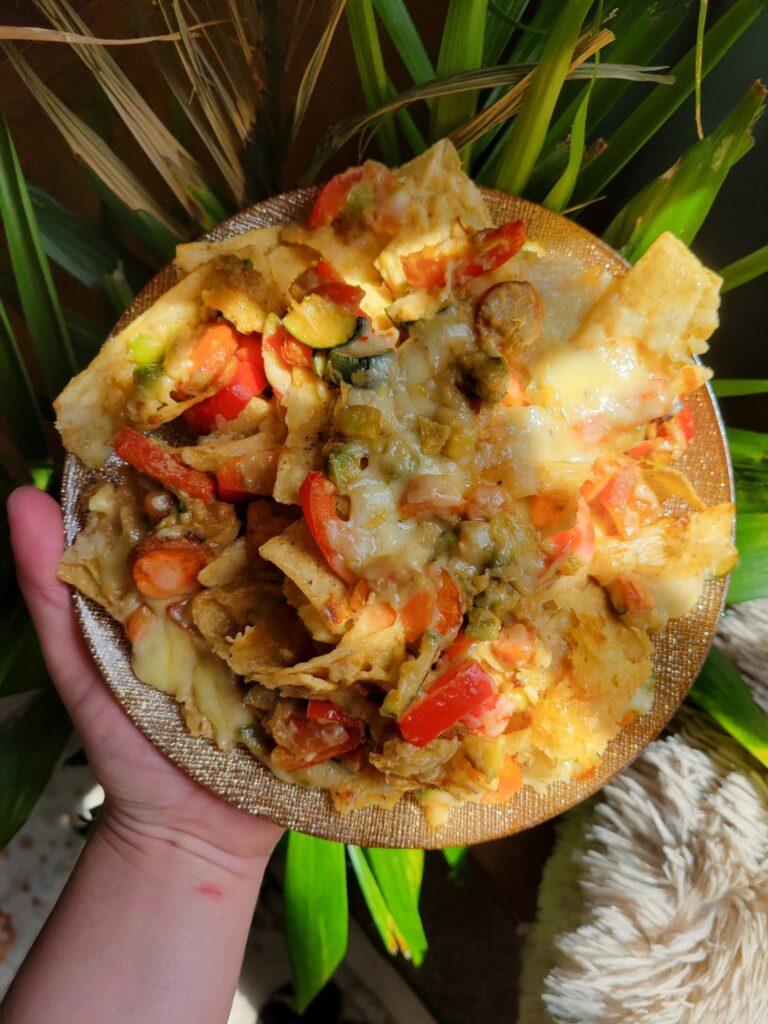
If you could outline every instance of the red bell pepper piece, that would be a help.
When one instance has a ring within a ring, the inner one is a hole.
[[[344,524],[336,512],[334,499],[335,489],[332,483],[318,471],[310,471],[299,490],[300,501],[306,522],[317,546],[330,568],[345,582],[351,585],[355,583],[357,578],[347,565],[345,559],[333,546],[331,540],[332,531]]]
[[[476,661],[462,660],[453,663],[447,670],[433,682],[425,696],[411,706],[397,719],[402,736],[407,742],[420,747],[425,745],[479,707],[496,693],[496,686],[491,676]]]
[[[216,488],[210,475],[188,467],[161,445],[129,427],[124,427],[119,431],[114,443],[115,452],[122,459],[144,474],[158,481],[174,491],[179,491],[208,504],[216,499]]]
[[[213,395],[201,401],[185,411],[183,418],[188,428],[197,434],[205,434],[215,429],[219,419],[230,421],[236,418],[249,402],[251,398],[261,394],[268,385],[264,369],[260,337],[253,336],[239,336],[240,343],[235,353],[235,367],[232,375],[224,386]]]
[[[353,729],[348,729],[337,723],[310,719],[300,715],[292,715],[288,721],[290,736],[290,747],[278,745],[272,752],[272,761],[276,768],[286,771],[294,771],[313,766],[352,750],[359,746],[363,739],[364,731],[361,723]]]
[[[363,723],[361,719],[349,716],[340,708],[330,700],[313,699],[308,702],[307,713],[307,718],[311,720],[317,720],[336,723],[351,729],[359,729]]]
[[[341,281],[324,281],[312,290],[312,294],[320,294],[345,310],[355,315],[361,316],[360,303],[365,296],[364,290],[357,286]]]
[[[573,563],[575,568],[589,563],[594,555],[595,541],[595,532],[587,502],[582,494],[578,500],[576,523],[572,528],[562,531],[547,539],[544,543],[549,552],[545,571],[549,576],[559,569]]]
[[[525,228],[522,221],[518,220],[480,231],[454,246],[430,246],[418,252],[400,257],[407,281],[415,288],[423,288],[431,291],[446,286],[448,267],[452,267],[451,280],[454,287],[460,286],[472,279],[499,267],[519,251],[525,240]]]
[[[323,188],[317,198],[308,219],[309,228],[315,228],[330,224],[342,211],[352,188],[363,178],[365,171],[363,167],[355,167],[334,176]]]

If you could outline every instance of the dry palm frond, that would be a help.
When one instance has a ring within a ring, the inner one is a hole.
[[[40,79],[12,45],[2,43],[2,48],[29,90],[62,134],[75,156],[91,169],[107,188],[132,210],[146,213],[177,237],[182,237],[184,233],[181,227],[167,214],[162,205],[155,200],[136,177],[97,134],[71,111]]]
[[[0,26],[0,40],[51,43],[63,43],[71,45],[128,46],[159,42],[174,42],[181,38],[179,32],[128,38],[113,38],[89,36],[78,33],[35,27]],[[213,24],[218,24],[218,21],[198,24],[190,27],[190,32],[196,32]]]
[[[290,139],[292,143],[296,138],[306,113],[308,106],[338,23],[344,11],[346,0],[333,0],[326,25],[315,49],[307,65],[298,90]]]
[[[491,105],[451,133],[450,138],[459,149],[476,141],[495,127],[507,120],[517,112],[521,105],[526,90],[531,82],[533,71],[531,71],[504,95]],[[604,29],[594,35],[589,35],[579,40],[569,71],[571,73],[606,45],[616,38],[608,29]]]
[[[298,45],[301,40],[304,33],[305,27],[311,16],[315,5],[316,0],[297,0],[297,4],[293,17],[293,30],[291,33],[285,57],[285,68],[289,67],[292,62],[294,56]]]
[[[153,111],[110,54],[102,46],[80,45],[73,49],[92,72],[114,107],[136,140],[177,198],[190,215],[205,222],[206,216],[198,197],[207,195],[208,191],[198,164]],[[35,0],[37,5],[59,30],[88,34],[88,28],[66,0]]]
[[[253,98],[242,103],[238,101],[238,90],[234,88],[231,77],[229,84],[225,83],[208,51],[215,53],[217,47],[203,44],[209,41],[205,32],[201,38],[191,34],[184,7],[178,0],[161,0],[160,10],[169,28],[175,23],[180,33],[180,40],[176,45],[176,53],[192,92],[191,96],[183,97],[184,90],[175,74],[163,65],[167,80],[214,158],[233,195],[238,202],[242,202],[245,191],[245,177],[239,154],[240,147],[246,140],[253,126],[255,115]]]

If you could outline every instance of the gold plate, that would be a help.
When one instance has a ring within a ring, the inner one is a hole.
[[[211,740],[190,737],[174,699],[138,680],[131,671],[129,645],[121,626],[100,607],[76,591],[72,597],[88,645],[110,688],[134,723],[168,757],[194,779],[237,806],[282,825],[331,840],[369,846],[435,848],[486,841],[521,831],[564,811],[596,791],[641,752],[671,718],[685,696],[709,648],[724,601],[725,579],[707,581],[701,600],[690,613],[656,636],[655,667],[658,681],[652,710],[626,728],[611,742],[594,776],[586,782],[555,783],[540,795],[527,786],[508,801],[498,805],[463,804],[455,809],[444,827],[430,829],[415,798],[408,794],[392,811],[371,807],[339,816],[325,792],[286,784],[242,748],[220,751]],[[543,244],[550,252],[579,259],[586,265],[601,265],[614,274],[624,273],[627,265],[612,249],[578,225],[533,203],[493,190],[482,190],[495,223],[520,218],[526,223],[528,237]],[[686,472],[707,504],[733,500],[730,466],[722,423],[709,389],[700,389],[690,401],[696,425],[696,437],[678,466]],[[318,189],[295,190],[261,203],[220,224],[205,239],[219,241],[258,227],[306,217]],[[71,543],[84,523],[80,498],[95,476],[70,454],[66,460],[62,495],[67,543]],[[119,331],[177,281],[173,266],[167,266],[143,289],[114,328]]]

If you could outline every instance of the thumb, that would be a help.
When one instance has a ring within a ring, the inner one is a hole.
[[[30,612],[48,669],[63,701],[77,726],[85,711],[84,703],[87,698],[89,706],[88,718],[95,710],[91,702],[111,701],[111,697],[103,683],[83,641],[67,586],[56,575],[64,544],[63,525],[60,506],[48,495],[33,487],[23,487],[13,491],[8,500],[7,509],[11,535],[11,544],[16,562],[19,585]]]

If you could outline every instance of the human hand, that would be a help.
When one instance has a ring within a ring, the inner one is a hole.
[[[248,870],[248,861],[267,859],[282,832],[281,828],[233,807],[190,779],[171,763],[132,724],[106,686],[88,652],[80,632],[67,586],[55,576],[63,548],[63,531],[60,507],[51,497],[30,486],[15,490],[8,500],[8,515],[20,586],[35,625],[48,670],[82,740],[88,759],[106,794],[104,817],[107,827],[130,844],[170,843],[237,871]]]

